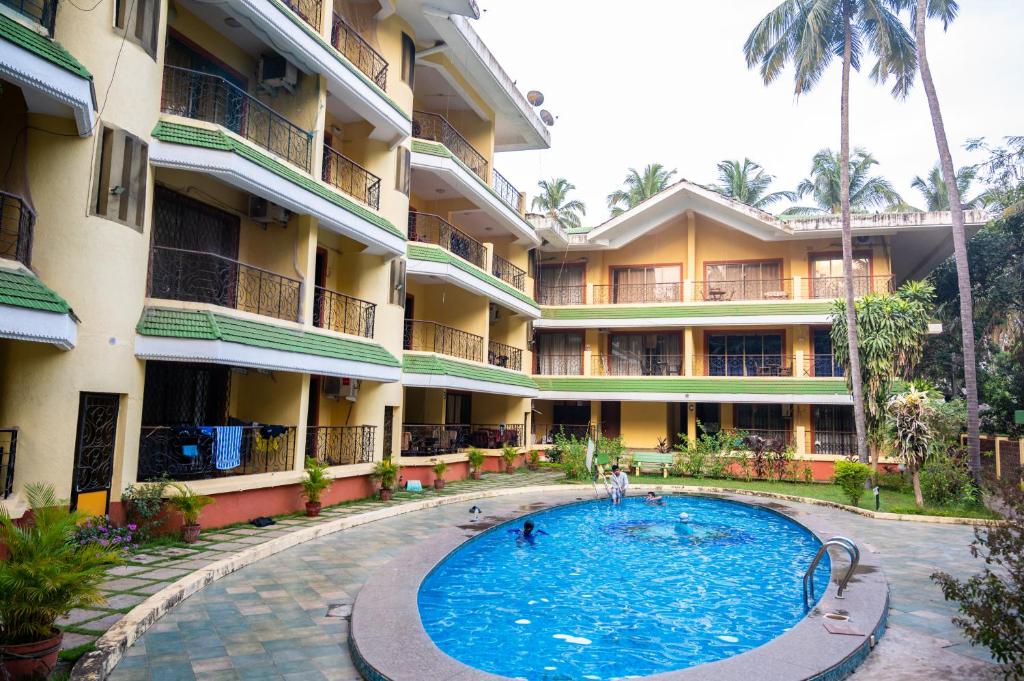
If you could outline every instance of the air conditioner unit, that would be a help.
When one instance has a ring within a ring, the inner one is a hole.
[[[261,55],[258,65],[258,79],[259,85],[267,89],[284,88],[290,93],[294,91],[298,80],[297,67],[278,54]]]
[[[854,237],[854,243],[861,246],[865,245],[870,244],[872,237],[865,235],[859,235]]]
[[[253,221],[261,223],[286,223],[288,220],[288,212],[285,208],[260,197],[254,196],[250,196],[249,209],[249,216]]]
[[[345,399],[351,402],[355,402],[357,400],[359,391],[359,381],[355,380],[343,379],[347,384],[347,389],[342,391]]]
[[[323,394],[327,399],[336,400],[340,400],[343,394],[343,381],[348,380],[338,377],[323,377],[321,380],[321,389]]]

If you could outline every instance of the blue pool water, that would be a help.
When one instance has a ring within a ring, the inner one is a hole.
[[[508,530],[522,525],[523,519],[490,530],[457,549],[423,580],[418,596],[419,611],[427,633],[444,652],[469,666],[505,676],[534,680],[631,678],[685,668],[735,655],[765,643],[790,628],[804,616],[801,577],[821,544],[806,529],[776,513],[742,504],[702,497],[666,497],[667,506],[652,506],[632,497],[616,508],[606,501],[572,504],[528,516],[546,533],[532,544],[521,542]],[[826,557],[816,574],[816,599],[823,595],[831,571]],[[691,516],[687,526],[677,521],[681,511]]]

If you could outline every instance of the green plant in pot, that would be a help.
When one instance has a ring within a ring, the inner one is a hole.
[[[435,489],[439,490],[444,488],[445,482],[444,476],[447,469],[447,463],[439,459],[434,459],[433,471],[435,475],[434,485]]]
[[[390,459],[383,459],[376,464],[371,476],[380,486],[380,500],[385,501],[390,500],[399,474],[400,467]]]
[[[31,515],[16,523],[0,507],[0,545],[5,546],[9,554],[7,560],[0,560],[0,678],[15,681],[48,677],[56,664],[63,634],[54,624],[73,609],[101,605],[106,601],[98,586],[107,578],[106,570],[123,563],[122,550],[119,545],[96,542],[79,543],[72,540],[79,524],[86,518],[85,514],[68,510],[67,502],[58,500],[51,485],[27,485],[25,492],[32,510]]]
[[[181,483],[173,483],[169,486],[177,493],[167,499],[167,505],[177,510],[182,516],[183,524],[181,530],[181,538],[186,543],[193,543],[198,539],[201,527],[198,521],[201,512],[208,505],[214,502],[214,498],[199,494],[189,487]]]
[[[517,448],[507,444],[502,450],[501,456],[504,463],[506,473],[514,473],[516,468],[515,463],[518,456],[518,452]]]
[[[476,447],[470,449],[467,456],[468,462],[471,468],[471,474],[473,478],[477,480],[481,479],[482,471],[482,467],[486,459],[485,453]]]
[[[533,471],[539,470],[540,466],[540,452],[537,450],[533,450],[528,453],[527,459],[527,466],[528,470]]]
[[[305,464],[305,475],[301,482],[301,495],[306,499],[305,508],[307,517],[317,517],[322,509],[321,496],[333,484],[333,480],[328,476],[326,467],[312,457],[307,457]]]

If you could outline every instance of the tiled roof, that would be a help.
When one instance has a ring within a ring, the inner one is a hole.
[[[91,73],[84,66],[59,43],[36,32],[21,24],[13,18],[0,14],[0,39],[4,39],[32,52],[66,70],[85,79],[92,79]]]
[[[175,310],[149,307],[144,310],[136,330],[141,335],[203,340],[217,340],[262,348],[396,367],[400,365],[397,359],[382,347],[374,343],[358,341],[280,327],[275,325],[236,318],[201,310]]]
[[[0,305],[7,305],[54,313],[67,314],[71,311],[68,303],[36,277],[26,271],[20,271],[0,269]]]
[[[509,285],[503,281],[437,245],[410,242],[407,246],[408,258],[416,260],[445,263],[452,265],[491,285],[496,287],[533,307],[538,307],[537,303],[525,293]]]
[[[774,394],[827,395],[844,395],[848,392],[844,379],[819,378],[807,379],[781,378],[683,377],[559,377],[535,376],[535,382],[541,391],[579,392],[584,393],[619,392],[652,393]]]
[[[222,151],[231,151],[300,187],[307,190],[387,231],[404,239],[405,235],[390,222],[381,216],[307,176],[294,170],[285,164],[232,137],[219,130],[160,120],[152,132],[153,137],[165,142],[200,147]]]
[[[403,371],[408,373],[419,374],[444,375],[529,388],[537,388],[536,384],[530,376],[519,372],[461,361],[433,354],[415,354],[405,353],[403,361]]]
[[[618,319],[709,317],[733,316],[788,315],[817,315],[828,314],[832,308],[832,300],[821,300],[810,302],[737,303],[731,304],[692,304],[639,306],[617,305],[602,306],[542,307],[542,318],[558,320]]]

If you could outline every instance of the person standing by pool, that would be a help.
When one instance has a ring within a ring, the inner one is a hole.
[[[610,477],[610,491],[613,505],[618,505],[625,495],[629,485],[628,477],[626,473],[620,470],[619,466],[616,464],[612,466],[612,473]]]

